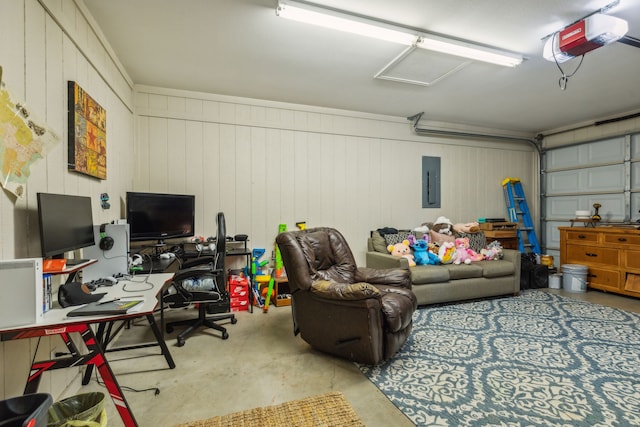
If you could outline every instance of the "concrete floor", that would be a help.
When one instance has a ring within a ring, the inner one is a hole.
[[[239,312],[236,325],[228,324],[229,339],[221,340],[217,331],[201,329],[189,338],[183,347],[176,347],[175,332],[167,335],[167,343],[176,363],[176,369],[168,369],[164,358],[158,355],[157,347],[134,351],[107,353],[108,358],[140,427],[163,427],[262,406],[271,405],[332,391],[341,391],[367,426],[413,426],[412,422],[407,418],[363,375],[353,363],[314,351],[298,336],[293,336],[290,306],[278,307],[272,306],[267,314],[258,309],[253,313]],[[577,293],[545,289],[550,292],[640,313],[640,300],[596,291]],[[119,344],[149,336],[146,321],[140,320],[120,337]],[[106,398],[109,427],[123,426],[110,398]],[[106,391],[96,382],[95,378],[75,392]],[[153,391],[131,391],[126,388],[138,389],[158,388],[161,392],[156,396]],[[185,315],[184,310],[175,310],[167,316],[177,318]],[[130,358],[134,355],[156,353],[152,356]]]

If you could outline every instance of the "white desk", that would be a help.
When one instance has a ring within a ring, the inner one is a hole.
[[[170,367],[176,367],[154,318],[154,312],[159,303],[164,284],[174,274],[152,274],[145,283],[146,275],[136,277],[131,280],[122,281],[111,287],[101,287],[97,292],[108,292],[101,300],[139,296],[144,298],[141,309],[135,312],[124,315],[104,316],[66,317],[67,313],[77,307],[55,308],[45,313],[43,321],[33,324],[0,329],[1,341],[57,335],[62,338],[71,356],[43,361],[33,361],[25,387],[24,394],[36,392],[43,372],[50,370],[86,365],[88,370],[96,367],[126,427],[138,425],[104,354],[102,343],[105,325],[110,324],[115,321],[146,317],[149,321],[157,340]],[[78,332],[88,350],[84,353],[80,351],[68,334]],[[91,324],[98,324],[98,333],[94,334]],[[131,292],[126,292],[124,288]]]

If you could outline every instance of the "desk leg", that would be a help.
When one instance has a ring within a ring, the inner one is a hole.
[[[106,322],[103,322],[98,325],[98,329],[96,334],[96,338],[99,344],[103,346],[102,348],[106,350],[106,345],[104,344],[104,340],[105,328]],[[93,369],[93,365],[88,364],[85,369],[85,370],[81,384],[86,386],[90,382]]]
[[[89,363],[95,366],[99,373],[126,427],[137,427],[138,425],[122,391],[116,379],[94,334],[89,325],[85,325],[85,329],[80,333],[90,353],[90,357]]]
[[[55,333],[61,336],[72,352],[72,356],[58,359],[33,363],[25,388],[25,394],[36,392],[43,372],[50,370],[85,365],[96,367],[113,401],[120,416],[126,427],[138,427],[137,423],[122,391],[106,359],[102,349],[89,324],[79,324],[75,325],[62,327],[60,331]],[[67,333],[79,332],[88,350],[87,354],[82,355],[77,352]],[[30,337],[28,334],[15,334],[14,339]]]
[[[163,331],[160,330],[153,314],[148,314],[146,316],[151,328],[165,358],[170,369],[174,369],[176,365],[172,357],[164,339]],[[162,319],[160,327],[163,328],[164,319]],[[163,313],[161,313],[161,317],[163,317]]]

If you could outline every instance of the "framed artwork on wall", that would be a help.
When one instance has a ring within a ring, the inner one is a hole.
[[[106,128],[106,111],[75,82],[69,80],[68,85],[68,169],[100,179],[107,179]]]

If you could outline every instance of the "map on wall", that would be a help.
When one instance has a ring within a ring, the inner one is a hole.
[[[68,85],[68,169],[101,179],[107,179],[106,156],[106,111],[75,82],[69,80]]]
[[[33,163],[45,157],[47,153],[60,139],[45,123],[37,119],[23,102],[15,101],[7,89],[4,83],[0,81],[0,175],[2,187],[18,197],[22,197],[25,192],[25,187],[30,175],[30,170]]]

